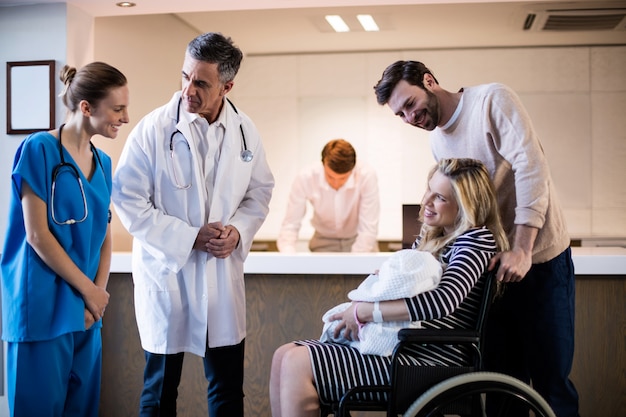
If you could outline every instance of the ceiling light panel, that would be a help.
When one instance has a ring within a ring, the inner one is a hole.
[[[362,18],[363,15],[371,17],[377,27],[379,32],[396,30],[394,26],[391,22],[390,16],[385,14],[378,14],[374,15],[370,14],[357,14],[345,13],[341,15],[332,15],[336,16],[344,22],[342,25],[342,31],[346,32],[346,25],[348,29],[347,32],[355,33],[359,32],[363,33],[370,29],[373,31],[374,27],[367,26],[368,29],[364,28],[362,21],[367,25],[370,18]],[[335,17],[319,15],[309,17],[310,22],[316,27],[319,32],[324,33],[337,33],[337,31],[331,27],[330,21],[336,19]]]
[[[371,15],[367,14],[358,14],[357,18],[359,22],[365,31],[371,32],[374,31],[380,31],[379,27],[374,19]]]
[[[326,20],[336,32],[348,32],[351,30],[350,29],[343,19],[338,15],[326,15],[325,18]]]

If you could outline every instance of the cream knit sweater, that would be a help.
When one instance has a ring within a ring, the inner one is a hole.
[[[495,184],[504,227],[512,245],[517,224],[539,228],[533,251],[533,263],[542,263],[554,258],[569,246],[570,241],[545,155],[529,116],[515,92],[505,85],[495,83],[464,88],[458,114],[443,128],[436,128],[430,135],[431,149],[436,160],[457,157],[467,157],[481,160],[489,171]]]

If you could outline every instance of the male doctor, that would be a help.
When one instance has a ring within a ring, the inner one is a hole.
[[[182,90],[175,93],[170,102],[146,115],[129,135],[115,173],[113,183],[113,202],[123,224],[133,236],[132,274],[134,279],[136,319],[145,356],[144,385],[140,400],[140,416],[175,416],[177,391],[181,375],[184,351],[203,356],[208,388],[208,410],[211,417],[243,417],[243,380],[244,346],[246,332],[243,263],[249,252],[254,236],[266,218],[274,182],[259,135],[252,121],[226,98],[240,65],[242,53],[230,39],[218,33],[207,33],[197,37],[188,44],[182,69]]]

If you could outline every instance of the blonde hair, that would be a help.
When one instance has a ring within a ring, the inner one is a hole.
[[[430,252],[438,257],[447,245],[469,229],[479,227],[486,227],[493,233],[499,251],[508,250],[509,243],[501,223],[494,185],[485,166],[478,160],[467,158],[441,159],[436,166],[429,172],[428,181],[438,171],[450,180],[453,196],[458,205],[458,212],[452,233],[445,234],[443,227],[423,225],[420,232],[420,242],[417,249]],[[424,209],[423,204],[419,215],[422,222]]]

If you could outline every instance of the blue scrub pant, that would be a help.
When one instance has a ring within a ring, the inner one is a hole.
[[[7,359],[8,402],[10,417],[97,417],[99,412],[102,356],[101,329],[97,328],[85,331],[69,333],[48,341],[26,342],[8,342]]]
[[[244,359],[245,339],[238,345],[207,349],[203,359],[206,377],[208,382],[207,396],[209,417],[243,417],[244,413],[243,397]],[[183,365],[184,353],[170,354],[156,354],[145,351],[144,385],[140,400],[140,417],[176,417],[176,403]]]
[[[507,284],[503,296],[495,301],[488,316],[485,347],[485,368],[489,371],[505,373],[530,384],[552,407],[557,417],[578,417],[578,393],[569,378],[573,360],[574,347],[575,291],[575,277],[570,247],[555,258],[542,264],[534,264],[522,282]],[[511,416],[529,415],[519,412],[507,414]],[[490,408],[495,403],[490,400]]]

